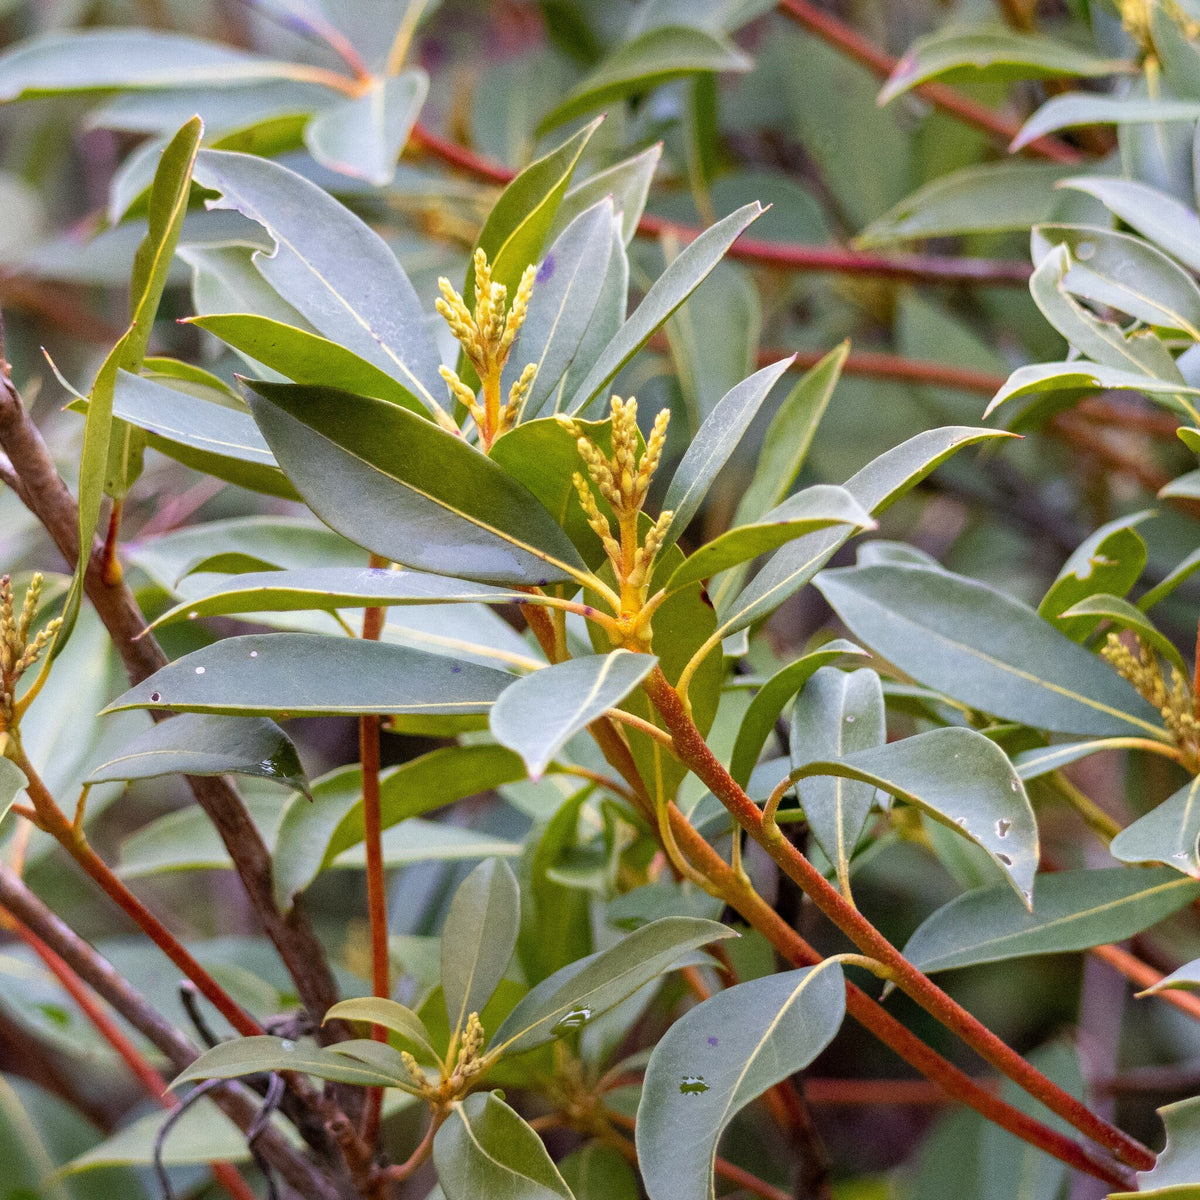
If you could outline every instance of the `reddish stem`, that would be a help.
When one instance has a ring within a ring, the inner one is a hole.
[[[103,582],[108,586],[113,587],[119,586],[124,578],[117,551],[123,507],[122,500],[114,500],[112,504],[102,553],[101,568]]]
[[[1122,948],[1112,944],[1093,947],[1091,953],[1106,962],[1127,979],[1144,989],[1159,983],[1165,975]],[[1196,1020],[1200,1020],[1200,997],[1185,991],[1166,989],[1153,994],[1158,998],[1173,1005]]]
[[[853,908],[810,862],[783,835],[768,836],[758,806],[732,778],[707,745],[660,668],[656,668],[643,685],[674,739],[676,755],[705,783],[776,863],[862,952],[889,969],[896,985],[992,1064],[1065,1120],[1132,1166],[1146,1171],[1155,1163],[1155,1155],[1141,1143],[1100,1118],[1042,1074],[914,967],[857,909]]]

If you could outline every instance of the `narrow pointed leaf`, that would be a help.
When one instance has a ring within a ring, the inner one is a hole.
[[[927,918],[904,946],[904,955],[921,970],[927,972],[1034,955],[1075,951],[1124,939],[1147,929],[1200,896],[1200,884],[1168,868],[1123,868],[1071,871],[1040,875],[1035,881],[1032,913],[1004,886],[979,889],[959,896]]]
[[[707,543],[692,555],[670,576],[665,585],[669,591],[712,577],[729,568],[768,552],[809,533],[834,526],[849,526],[859,530],[875,528],[875,521],[847,489],[832,485],[817,484],[794,495],[753,523],[735,527]]]
[[[1137,602],[1137,607],[1145,612],[1163,600],[1197,571],[1200,570],[1200,549],[1188,554],[1163,580],[1141,596]]]
[[[535,1131],[495,1093],[477,1093],[455,1103],[434,1138],[433,1159],[445,1200],[553,1200],[576,1200]]]
[[[494,583],[544,584],[568,579],[584,565],[567,536],[535,498],[499,466],[454,435],[393,404],[320,387],[254,383],[251,398],[253,413],[282,467],[313,510],[332,528],[383,557],[419,569]]]
[[[196,180],[222,195],[213,207],[235,209],[264,226],[277,245],[274,254],[256,254],[254,264],[269,284],[322,334],[390,374],[433,411],[440,406],[436,398],[446,393],[438,372],[439,355],[422,306],[411,284],[383,239],[319,187],[277,163],[249,155],[220,151],[203,151],[197,159]]]
[[[1075,617],[1094,617],[1107,618],[1114,626],[1132,631],[1144,642],[1155,649],[1177,668],[1186,679],[1188,669],[1180,653],[1173,643],[1160,632],[1142,610],[1120,597],[1100,593],[1083,599],[1061,614],[1068,619]]]
[[[867,655],[866,651],[843,639],[834,639],[817,650],[787,665],[770,678],[757,692],[743,716],[730,760],[730,774],[744,789],[760,753],[785,706],[799,692],[818,669],[834,662],[843,655]]]
[[[254,1036],[223,1042],[204,1053],[172,1081],[170,1087],[175,1088],[184,1083],[213,1078],[235,1078],[272,1071],[290,1070],[329,1080],[367,1086],[412,1088],[407,1075],[400,1077],[308,1043],[266,1036]]]
[[[733,387],[717,404],[701,425],[675,471],[661,507],[675,513],[665,544],[673,544],[684,531],[701,506],[717,475],[733,453],[769,393],[795,359],[787,358],[762,369]]]
[[[386,186],[394,177],[397,160],[416,121],[429,89],[429,76],[422,70],[414,67],[389,78],[373,78],[364,94],[324,107],[309,122],[304,131],[305,145],[316,160],[329,169],[364,180],[378,187]]]
[[[574,658],[535,672],[513,683],[494,704],[489,717],[490,730],[497,741],[522,755],[531,778],[537,780],[567,741],[631,693],[659,662],[655,656],[618,649],[606,654]]]
[[[800,692],[792,713],[790,749],[792,767],[801,767],[810,761],[842,758],[857,751],[881,746],[887,741],[884,699],[879,677],[873,670],[863,669],[847,673],[831,667],[820,667]],[[814,837],[834,866],[844,886],[849,877],[849,861],[868,817],[876,792],[872,785],[839,777],[815,777],[808,780],[800,792],[805,818]]]
[[[520,895],[516,878],[506,863],[496,858],[481,862],[460,885],[451,904],[441,935],[441,981],[452,1035],[461,1034],[470,1013],[481,1013],[502,978],[514,951],[520,923]]]
[[[427,715],[485,713],[513,677],[503,672],[391,644],[310,634],[282,633],[228,638],[191,653],[165,667],[115,700],[105,712],[138,707],[232,715],[288,715],[402,713]]]
[[[1110,851],[1115,858],[1128,863],[1162,863],[1200,880],[1200,778],[1195,778],[1149,812],[1123,829],[1110,843]]]
[[[1108,665],[1064,636],[1024,605],[986,585],[946,571],[896,564],[884,564],[823,572],[816,585],[854,634],[915,679],[981,711],[1052,731],[1103,736],[1135,735],[1164,738],[1158,714]]]
[[[27,785],[27,780],[23,772],[10,759],[0,756],[0,823],[11,808],[20,792]]]
[[[518,1003],[490,1040],[489,1053],[502,1049],[507,1054],[517,1054],[543,1044],[576,1028],[616,1005],[637,990],[665,972],[687,952],[713,941],[737,936],[735,931],[714,921],[688,917],[666,917],[643,926],[608,949],[564,967],[537,985]]]
[[[647,1066],[636,1126],[638,1160],[650,1200],[715,1200],[714,1169],[720,1136],[739,1111],[767,1089],[808,1065],[833,1039],[841,1025],[845,1009],[845,981],[839,964],[827,963],[817,967],[771,975],[729,988],[686,1012],[657,1043]]]
[[[626,245],[632,240],[644,209],[653,177],[662,155],[662,143],[657,143],[635,155],[596,173],[581,182],[574,182],[565,195],[556,216],[555,229],[563,229],[580,214],[611,195],[614,210],[621,217],[621,234]]]
[[[1196,959],[1178,968],[1138,994],[1140,996],[1152,995],[1166,989],[1200,987],[1200,959]]]
[[[336,1019],[367,1022],[384,1027],[436,1059],[438,1055],[430,1040],[428,1032],[417,1013],[396,1001],[373,997],[360,997],[341,1001],[326,1011],[324,1022]]]
[[[567,408],[574,413],[582,412],[654,333],[704,280],[744,229],[764,212],[760,204],[752,203],[739,209],[706,230],[680,253],[650,288],[640,304],[601,353],[578,388]]]
[[[999,865],[1019,895],[1028,903],[1040,852],[1036,821],[1023,785],[1004,752],[993,741],[970,729],[951,727],[928,731],[889,744],[855,752],[838,761],[814,761],[791,771],[794,780],[820,775],[830,775],[868,783],[919,808],[982,847]],[[798,790],[803,804],[805,793],[803,786]]]
[[[1127,739],[1119,738],[1100,738],[1094,740],[1041,747],[1020,752],[1013,756],[1013,764],[1021,778],[1026,781],[1045,775],[1091,755],[1110,749],[1128,748]]]
[[[86,783],[159,777],[172,774],[203,776],[237,773],[284,783],[308,795],[308,783],[293,743],[280,727],[265,718],[235,718],[182,713],[178,718],[156,724],[122,747],[121,753],[89,771]]]
[[[1200,118],[1200,102],[1191,100],[1157,99],[1134,96],[1120,97],[1078,92],[1069,92],[1046,101],[1027,121],[1009,147],[1010,151],[1016,151],[1047,134],[1082,125],[1194,121]]]

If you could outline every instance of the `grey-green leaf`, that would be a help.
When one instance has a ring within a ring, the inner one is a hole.
[[[267,1036],[253,1036],[220,1043],[203,1054],[171,1082],[172,1089],[186,1082],[215,1078],[234,1078],[271,1071],[289,1070],[329,1080],[367,1086],[400,1087],[411,1090],[411,1082],[406,1075],[400,1076],[307,1043]]]
[[[1149,812],[1120,831],[1110,845],[1110,851],[1115,858],[1128,863],[1162,863],[1200,880],[1200,778],[1195,778]]]
[[[520,754],[532,779],[537,780],[567,741],[620,702],[641,683],[659,661],[654,656],[617,649],[606,654],[576,657],[532,673],[511,684],[493,705],[489,718],[490,730],[497,741]]]
[[[1157,1110],[1166,1130],[1166,1143],[1151,1171],[1137,1172],[1138,1188],[1136,1193],[1111,1193],[1107,1200],[1151,1200],[1157,1196],[1165,1200],[1193,1200],[1200,1191],[1200,1096],[1167,1105]]]
[[[411,1009],[393,1000],[374,997],[357,997],[339,1002],[328,1009],[323,1020],[340,1020],[369,1022],[392,1031],[436,1060],[438,1055],[430,1040],[429,1033],[418,1014]]]
[[[1190,100],[1156,99],[1135,96],[1119,97],[1080,92],[1069,92],[1049,99],[1027,120],[1009,147],[1010,151],[1018,150],[1048,133],[1080,125],[1193,121],[1200,117],[1200,102]]]
[[[1200,896],[1200,884],[1168,868],[1122,868],[1071,871],[1040,875],[1035,881],[1032,913],[1007,888],[1000,886],[975,890],[950,901],[924,921],[904,947],[905,956],[921,970],[927,972],[1034,955],[1075,951],[1128,938],[1150,927]]]
[[[27,785],[27,780],[23,772],[8,758],[0,756],[0,822],[11,808],[20,792]]]
[[[481,1013],[502,978],[514,951],[520,923],[520,891],[512,869],[500,859],[489,859],[479,864],[467,877],[456,891],[441,934],[441,979],[452,1035],[461,1034],[470,1013]]]
[[[208,776],[231,772],[277,781],[309,795],[308,784],[293,742],[276,723],[264,718],[236,718],[183,713],[175,719],[154,725],[121,748],[121,752],[90,771],[85,783],[151,778],[173,774]]]
[[[1106,664],[1067,638],[1024,605],[986,585],[946,571],[899,564],[884,564],[823,572],[816,584],[854,634],[918,681],[985,712],[1052,731],[1103,736],[1136,735],[1163,739],[1164,733],[1156,713]]]
[[[131,708],[149,708],[243,716],[394,713],[440,715],[485,713],[512,679],[507,673],[398,645],[296,632],[226,638],[174,661],[115,700],[105,712]]]
[[[637,1118],[636,1135],[639,1165],[650,1200],[714,1200],[714,1163],[720,1137],[737,1112],[764,1091],[810,1063],[836,1035],[845,1014],[845,982],[840,965],[834,962],[811,968],[766,976],[722,991],[684,1014],[658,1042],[647,1066]]]

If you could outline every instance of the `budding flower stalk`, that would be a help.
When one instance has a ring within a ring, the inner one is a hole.
[[[536,275],[536,268],[531,265],[523,272],[512,307],[507,307],[508,292],[506,286],[493,280],[486,254],[481,247],[474,254],[475,302],[473,312],[445,277],[438,280],[442,296],[436,302],[437,311],[446,321],[478,375],[482,390],[482,403],[453,369],[443,366],[439,370],[453,397],[467,408],[479,429],[481,446],[486,454],[497,438],[516,424],[536,374],[536,364],[528,364],[510,389],[506,403],[502,401],[501,378],[517,334],[525,321]]]
[[[43,578],[40,573],[34,575],[23,599],[21,610],[17,614],[10,576],[0,577],[0,735],[16,729],[17,723],[34,696],[28,693],[19,703],[16,697],[17,685],[24,673],[34,666],[54,637],[62,621],[56,617],[30,641],[29,634],[37,613]]]

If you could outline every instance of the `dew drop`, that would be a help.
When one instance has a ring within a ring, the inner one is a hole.
[[[552,1030],[552,1034],[557,1037],[562,1036],[585,1025],[592,1016],[592,1008],[585,1006],[581,1006],[567,1012],[557,1021]]]
[[[995,857],[1005,866],[1010,868],[1013,864],[1013,860],[1007,855],[999,852]]]
[[[296,1042],[285,1039],[280,1041],[279,1050],[286,1052],[293,1052],[296,1048]]]
[[[205,674],[206,668],[201,666],[195,668],[195,674],[200,675]]]
[[[1001,819],[996,822],[996,828],[998,836],[1002,838],[1006,837],[1011,827],[1011,822],[1007,820]]]
[[[262,760],[259,764],[259,768],[262,773],[269,775],[279,774],[278,768],[272,760]]]
[[[1010,785],[1011,790],[1015,793],[1019,791],[1019,785],[1018,780],[1015,778],[1011,780]]]
[[[253,650],[249,652],[249,657],[253,658],[257,658],[259,651]]]
[[[161,700],[161,694],[158,692],[152,692],[149,699],[153,702],[157,702]]]
[[[679,1086],[680,1093],[684,1095],[698,1095],[710,1090],[708,1085],[702,1076],[694,1075],[684,1075]]]
[[[1080,241],[1075,248],[1075,257],[1081,261],[1086,261],[1094,257],[1097,248],[1095,242],[1085,241]]]
[[[845,718],[845,722],[848,724],[857,721],[855,715],[847,715]]]
[[[194,610],[187,614],[187,620],[196,620],[199,616],[199,612]]]

